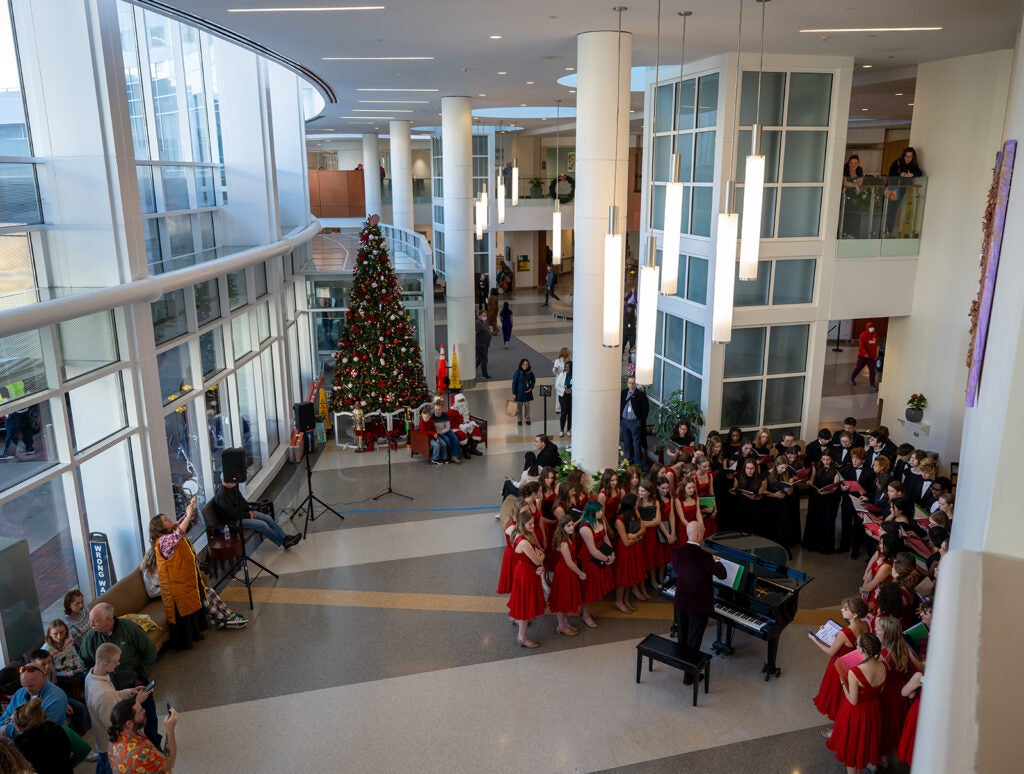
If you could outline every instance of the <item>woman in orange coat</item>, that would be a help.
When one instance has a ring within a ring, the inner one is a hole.
[[[193,649],[192,641],[204,639],[201,631],[208,627],[203,610],[205,602],[204,587],[199,571],[195,550],[185,534],[197,513],[197,503],[193,497],[181,519],[176,523],[163,513],[152,518],[149,527],[151,544],[155,555],[162,598],[173,645],[179,649]]]

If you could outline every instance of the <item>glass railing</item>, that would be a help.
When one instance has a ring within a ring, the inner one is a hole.
[[[412,184],[413,200],[414,204],[428,204],[431,202],[430,179],[418,178],[413,177]],[[392,181],[390,177],[383,181],[381,188],[381,194],[382,204],[393,205],[393,198]]]
[[[42,216],[36,181],[34,163],[0,163],[0,227],[38,224],[42,222]]]
[[[927,185],[926,177],[908,178],[865,177],[860,188],[842,188],[838,235],[838,258],[916,256],[919,250]]]

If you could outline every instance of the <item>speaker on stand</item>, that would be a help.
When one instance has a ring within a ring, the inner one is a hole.
[[[276,579],[280,576],[264,565],[248,556],[245,531],[240,521],[227,524],[229,531],[237,531],[237,535],[240,545],[240,555],[228,574],[235,580],[240,582],[246,587],[250,609],[253,609],[252,588],[253,583],[260,573],[265,572]],[[244,483],[247,479],[246,454],[245,448],[224,448],[221,458],[222,470],[222,480],[227,483],[235,484]],[[259,569],[254,575],[250,575],[249,566],[250,562]],[[243,574],[240,579],[236,574],[240,566]],[[211,501],[207,505],[216,508],[216,501]]]
[[[316,422],[314,405],[310,402],[293,403],[293,420],[295,429],[303,433],[307,483],[307,496],[303,506],[298,510],[305,510],[306,515],[303,531],[303,539],[308,534],[308,525],[324,513],[315,514],[314,501],[344,522],[344,516],[332,507],[313,495],[311,453],[316,451],[315,428]]]

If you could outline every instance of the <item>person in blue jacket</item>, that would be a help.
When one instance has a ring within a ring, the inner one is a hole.
[[[517,418],[519,427],[523,424],[524,418],[527,425],[531,425],[530,412],[530,404],[533,400],[533,390],[536,379],[528,359],[522,358],[512,379],[512,387],[513,397],[517,405]]]

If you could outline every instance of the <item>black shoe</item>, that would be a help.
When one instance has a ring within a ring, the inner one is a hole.
[[[299,543],[302,539],[302,535],[296,534],[294,535],[289,535],[285,537],[282,543],[283,547],[287,549],[292,547]]]
[[[472,454],[476,456],[484,456],[484,453],[480,451],[477,449],[472,449]]]
[[[531,421],[527,420],[526,423],[527,426],[529,426],[533,423]]]

